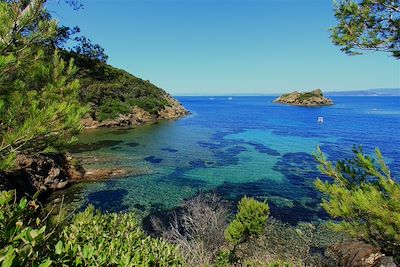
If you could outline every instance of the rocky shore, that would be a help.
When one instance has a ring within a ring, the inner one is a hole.
[[[331,99],[324,97],[322,92],[320,88],[310,92],[301,92],[295,91],[291,93],[285,94],[281,96],[274,100],[274,103],[278,103],[299,106],[304,106],[311,107],[322,106],[333,105],[333,101]]]
[[[16,161],[16,167],[12,170],[0,175],[0,190],[10,190],[17,189],[17,193],[32,195],[39,191],[43,194],[46,195],[55,191],[63,189],[76,182],[105,180],[104,179],[123,177],[132,173],[136,174],[139,170],[133,170],[125,168],[112,168],[90,169],[84,170],[81,159],[75,158],[68,154],[41,154],[33,156],[23,155],[18,155]]]
[[[72,155],[59,153],[49,154],[44,153],[36,155],[18,155],[16,159],[16,168],[5,173],[0,173],[0,190],[10,190],[15,189],[22,194],[34,195],[38,191],[48,194],[57,190],[63,189],[73,183],[85,181],[93,181],[102,180],[110,178],[123,177],[129,174],[138,172],[138,170],[121,169],[117,168],[99,169],[89,169],[85,170],[82,166],[82,159],[73,158]],[[121,114],[114,120],[97,121],[88,115],[83,121],[85,128],[112,127],[126,127],[143,124],[165,119],[174,119],[182,117],[190,113],[178,101],[168,94],[165,94],[165,98],[168,103],[164,108],[156,114],[152,114],[135,106],[130,114]]]
[[[138,107],[134,107],[130,113],[126,114],[119,114],[118,118],[112,119],[108,119],[100,122],[94,119],[88,114],[82,121],[86,129],[87,128],[112,127],[127,127],[156,121],[166,119],[174,119],[182,117],[191,113],[183,107],[181,103],[168,94],[166,94],[165,99],[168,103],[165,108],[161,110],[156,114],[152,114]]]
[[[46,192],[46,193],[65,188],[67,186],[73,181],[79,181],[84,177],[85,171],[78,161],[77,161],[68,154],[39,154],[34,156],[28,155],[18,155],[16,159],[16,166],[14,169],[2,174],[0,181],[0,190],[8,190],[17,189],[17,192],[24,194],[34,195],[37,191]]]

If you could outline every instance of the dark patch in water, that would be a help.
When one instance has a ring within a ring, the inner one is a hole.
[[[135,128],[119,128],[121,129],[116,129],[111,132],[114,135],[121,135],[125,134],[134,129]]]
[[[189,178],[184,174],[188,171],[192,169],[191,167],[179,167],[181,168],[176,168],[174,172],[168,175],[160,177],[158,180],[159,182],[163,182],[168,184],[172,184],[176,186],[182,187],[185,186],[193,188],[202,188],[206,186],[208,184],[205,181],[191,178]]]
[[[302,188],[285,183],[277,183],[266,179],[255,182],[245,183],[237,183],[225,182],[214,190],[225,199],[231,201],[236,204],[244,195],[258,199],[263,200],[269,196],[278,196],[289,199],[293,203],[292,207],[281,206],[283,207],[276,206],[273,202],[269,201],[272,216],[290,224],[294,225],[298,223],[298,221],[314,221],[323,218],[327,218],[327,214],[320,208],[319,198],[308,199],[308,203],[302,203],[301,201],[304,196],[304,193]],[[276,195],[278,191],[280,195]]]
[[[139,143],[135,142],[129,142],[131,143],[126,143],[127,146],[132,147],[136,147],[140,145]]]
[[[178,150],[170,147],[166,147],[168,148],[163,148],[160,150],[165,151],[172,153],[174,153],[178,152]]]
[[[117,147],[113,147],[109,149],[112,150],[114,151],[115,150],[120,150],[123,148],[118,146]]]
[[[219,149],[224,147],[220,144],[218,144],[207,142],[200,141],[196,143],[201,147],[211,149]]]
[[[205,168],[207,167],[204,161],[200,159],[195,159],[197,160],[190,161],[189,164],[191,167],[196,168]]]
[[[314,159],[312,155],[304,152],[297,152],[295,153],[288,153],[284,154],[278,162],[274,165],[273,170],[278,171],[284,175],[288,179],[291,184],[299,186],[308,188],[309,190],[316,191],[312,183],[317,177],[323,177],[323,175],[318,171],[317,167],[317,163]]]
[[[68,150],[72,153],[78,153],[90,151],[95,151],[100,149],[103,148],[115,146],[121,143],[122,143],[122,141],[116,140],[103,140],[95,142],[94,143],[80,144],[75,145]]]
[[[156,156],[150,156],[143,159],[146,161],[154,164],[158,164],[161,163],[163,159],[155,157]]]
[[[88,198],[88,202],[94,206],[94,207],[103,211],[113,212],[117,212],[129,210],[129,206],[123,204],[124,197],[128,194],[128,191],[124,189],[117,189],[115,190],[105,190],[96,192],[89,194]]]
[[[219,150],[217,151],[213,151],[214,156],[217,160],[216,164],[214,165],[219,166],[237,165],[239,164],[239,160],[238,155],[242,152],[247,150],[245,147],[241,146],[234,146],[229,148],[224,151]]]
[[[248,142],[248,144],[254,147],[254,149],[260,153],[262,153],[267,154],[273,156],[279,156],[281,155],[278,151],[268,147],[262,144],[257,143],[253,142]]]
[[[247,151],[247,148],[242,146],[234,146],[232,147],[231,147],[227,149],[226,148],[226,152],[227,152],[232,156],[236,156],[240,154],[242,152]]]

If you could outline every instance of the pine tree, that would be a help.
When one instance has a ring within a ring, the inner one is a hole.
[[[0,63],[0,172],[13,167],[16,155],[21,153],[28,154],[33,154],[41,152],[61,151],[74,140],[74,136],[81,128],[80,119],[86,112],[86,108],[81,106],[77,100],[77,95],[79,88],[79,81],[74,78],[76,71],[73,61],[65,62],[60,56],[58,51],[50,45],[57,32],[57,23],[50,18],[43,6],[44,0],[21,1],[0,1]]]
[[[397,59],[400,59],[400,2],[397,0],[340,0],[336,3],[335,10],[335,16],[338,22],[337,26],[331,28],[331,38],[333,43],[341,47],[341,50],[348,54],[353,55],[361,54],[362,51],[380,51],[387,52]]]
[[[385,163],[379,149],[375,149],[375,159],[369,156],[365,156],[361,148],[354,148],[355,158],[344,161],[339,161],[334,165],[328,161],[319,148],[314,158],[320,163],[319,169],[322,173],[332,178],[333,182],[317,179],[315,185],[325,196],[322,203],[322,207],[326,210],[329,215],[335,219],[328,224],[337,231],[346,233],[353,237],[360,239],[366,242],[379,247],[385,254],[397,257],[396,261],[400,261],[400,186],[391,176],[391,172]]]

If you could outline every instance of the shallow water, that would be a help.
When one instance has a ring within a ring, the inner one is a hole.
[[[193,114],[177,121],[168,121],[137,127],[133,129],[102,129],[85,131],[79,138],[79,143],[71,150],[79,157],[97,159],[95,163],[86,164],[87,168],[118,167],[134,169],[134,174],[125,178],[113,179],[102,182],[77,184],[66,191],[68,201],[80,208],[90,203],[103,210],[112,211],[138,210],[147,213],[157,213],[178,207],[183,200],[202,191],[216,191],[225,199],[235,202],[244,195],[257,197],[261,199],[268,198],[273,216],[289,223],[325,219],[325,214],[319,206],[320,198],[312,183],[319,175],[312,154],[318,144],[331,160],[348,157],[354,144],[363,146],[365,152],[371,153],[375,147],[379,147],[390,166],[394,175],[399,177],[400,171],[400,97],[333,97],[335,105],[330,107],[308,108],[272,104],[273,97],[234,97],[230,100],[226,97],[180,97],[179,99]],[[317,116],[324,116],[324,124],[317,123]]]

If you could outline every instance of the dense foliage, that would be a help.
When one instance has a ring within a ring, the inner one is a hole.
[[[400,186],[391,176],[390,170],[385,163],[380,151],[376,148],[375,155],[375,159],[369,156],[365,156],[361,149],[354,148],[355,158],[344,161],[338,161],[334,166],[323,154],[319,148],[315,158],[320,164],[319,168],[322,173],[332,178],[334,182],[318,180],[316,182],[317,187],[326,197],[323,201],[322,206],[335,220],[329,224],[334,230],[345,233],[381,248],[384,253],[395,256],[400,261]]]
[[[45,151],[61,150],[72,141],[74,136],[81,129],[80,120],[87,110],[78,101],[79,83],[74,77],[77,71],[72,60],[66,62],[60,56],[58,51],[48,47],[56,33],[57,26],[55,21],[49,18],[43,7],[43,1],[34,1],[27,4],[23,1],[0,1],[0,8],[0,66],[0,171],[5,170],[13,166],[15,156],[19,153],[35,153]]]
[[[91,205],[85,211],[76,215],[72,223],[63,229],[60,240],[55,247],[55,254],[59,257],[54,261],[60,264],[64,264],[70,266],[90,266],[94,265],[99,266],[182,266],[182,258],[177,248],[163,240],[149,237],[144,234],[139,225],[134,213],[119,213],[103,214],[97,210],[97,213]]]
[[[0,196],[0,260],[1,266],[87,266],[182,266],[182,257],[177,247],[161,239],[153,238],[145,235],[133,213],[120,213],[102,214],[90,206],[84,211],[75,215],[72,222],[66,222],[61,231],[57,229],[61,227],[45,221],[38,211],[39,206],[36,201],[23,198],[17,203],[15,199],[15,191],[1,191]]]
[[[90,104],[91,110],[91,114],[96,120],[113,119],[120,113],[125,114],[130,112],[135,105],[150,113],[155,114],[169,104],[165,98],[166,92],[149,82],[136,77],[123,70],[117,69],[103,62],[97,60],[93,60],[73,53],[64,53],[64,58],[74,58],[78,68],[78,76],[80,80],[82,88],[79,95],[81,103]]]
[[[15,191],[2,191],[0,194],[0,260],[1,266],[27,266],[33,264],[43,266],[47,266],[52,262],[44,251],[45,243],[49,238],[51,234],[46,230],[46,226],[41,224],[42,222],[37,215],[39,206],[34,199],[29,201],[24,197],[17,203]]]
[[[339,0],[335,7],[335,16],[339,24],[331,29],[331,38],[333,43],[341,47],[341,50],[350,55],[358,54],[362,51],[381,51],[390,53],[394,57],[400,59],[400,2],[395,0]]]
[[[269,215],[269,208],[268,203],[260,202],[252,198],[243,197],[240,201],[238,205],[238,212],[236,215],[234,220],[230,223],[225,231],[225,236],[228,241],[234,245],[237,245],[247,241],[250,238],[254,237],[258,237],[264,230],[265,225]]]

